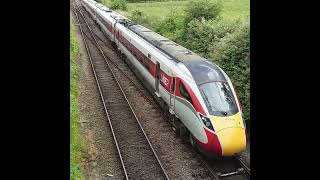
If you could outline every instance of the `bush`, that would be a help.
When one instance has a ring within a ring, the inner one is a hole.
[[[131,13],[130,18],[131,20],[137,24],[140,24],[144,26],[149,27],[153,30],[153,26],[154,28],[155,26],[156,21],[155,18],[145,14],[142,12],[138,10],[135,10]]]
[[[156,25],[155,31],[160,34],[174,41],[175,41],[180,38],[180,37],[183,33],[184,25],[184,17],[180,14],[177,13],[173,11],[171,11],[167,17],[166,15],[166,18],[158,23]]]
[[[228,33],[223,37],[217,41],[214,41],[210,46],[210,58],[218,65],[227,73],[236,89],[237,93],[242,104],[245,119],[248,120],[250,119],[250,30],[248,24],[241,27],[241,25],[238,29],[232,33]]]
[[[220,1],[204,0],[192,0],[194,1],[190,1],[186,6],[185,13],[185,23],[189,23],[191,21],[195,19],[199,20],[203,19],[203,18],[207,20],[216,18],[220,15],[221,11],[221,6],[222,8]]]
[[[237,20],[231,21],[226,22],[220,19],[218,19],[207,21],[203,19],[201,21],[197,20],[194,20],[189,23],[183,32],[183,36],[179,39],[179,43],[187,48],[192,50],[202,56],[207,58],[209,53],[209,46],[212,42],[217,41],[228,33],[231,33],[237,29],[240,23],[241,22]]]
[[[118,9],[122,10],[126,10],[127,8],[126,0],[112,0],[111,5],[111,7],[110,8],[114,10]]]

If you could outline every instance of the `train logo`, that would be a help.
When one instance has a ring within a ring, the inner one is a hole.
[[[165,86],[169,86],[169,81],[162,73],[161,76],[161,80],[164,84]]]

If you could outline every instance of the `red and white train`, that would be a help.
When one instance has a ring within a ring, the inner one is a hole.
[[[140,25],[135,24],[128,19],[114,11],[92,0],[82,0],[82,4],[101,27],[105,33],[116,45],[121,52],[125,54],[128,59],[141,74],[150,86],[154,89],[154,93],[164,101],[168,105],[170,113],[175,116],[187,130],[191,144],[196,147],[207,155],[222,156],[232,156],[243,151],[246,146],[246,139],[245,124],[243,120],[241,106],[233,86],[229,78],[221,68],[178,44]]]

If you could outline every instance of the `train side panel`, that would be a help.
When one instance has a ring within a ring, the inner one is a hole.
[[[95,4],[89,3],[89,2],[84,0],[84,6],[94,20],[96,20],[99,25],[104,33],[108,36],[111,41],[114,41],[113,32],[113,26],[115,22],[115,20],[111,17],[109,16],[114,12],[106,12],[98,8]],[[95,3],[98,4],[100,3]]]
[[[119,36],[120,40],[115,40],[119,43],[118,45],[121,51],[125,52],[125,53],[133,63],[137,69],[141,72],[148,82],[153,89],[156,90],[155,84],[156,80],[155,73],[155,68],[157,61],[160,65],[160,76],[159,93],[162,98],[169,107],[170,103],[170,89],[172,81],[172,70],[165,64],[164,64],[162,59],[158,58],[159,56],[153,52],[152,47],[146,43],[142,42],[143,40],[135,35],[123,26],[120,24],[116,26],[116,30],[119,31]]]

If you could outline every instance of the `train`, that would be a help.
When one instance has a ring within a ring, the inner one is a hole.
[[[167,105],[169,113],[174,117],[174,124],[178,125],[178,131],[187,138],[193,146],[208,156],[223,157],[233,156],[244,151],[246,147],[246,126],[243,116],[241,104],[230,79],[224,71],[217,65],[211,62],[188,49],[164,37],[141,25],[135,23],[129,19],[99,3],[92,0],[81,0],[82,5],[122,54],[124,54],[133,66],[143,77],[146,82],[152,89],[155,96],[161,99]]]

